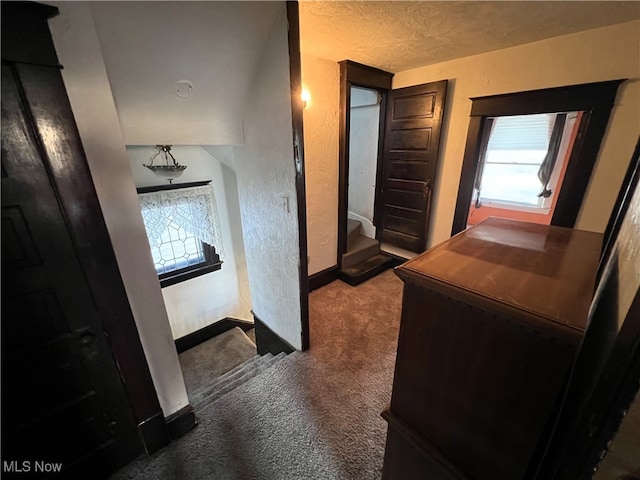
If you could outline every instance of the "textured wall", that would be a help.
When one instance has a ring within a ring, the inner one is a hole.
[[[301,349],[301,318],[299,272],[299,245],[292,128],[286,12],[284,3],[279,5],[281,13],[263,53],[261,65],[255,78],[244,121],[245,147],[236,147],[235,162],[251,294],[254,312],[269,328],[296,348]]]
[[[397,73],[393,81],[393,89],[449,78],[448,98],[443,127],[439,168],[433,205],[429,245],[433,245],[449,237],[452,223],[466,138],[472,97],[624,78],[630,78],[621,87],[576,227],[581,229],[603,232],[605,227],[640,130],[640,21],[636,21],[554,38],[538,42]]]
[[[169,416],[189,403],[157,276],[150,258],[150,251],[132,176],[104,63],[89,7],[81,2],[59,2],[60,15],[52,19],[50,24],[55,45],[60,61],[64,66],[62,73],[113,247],[153,380],[164,415]]]
[[[336,265],[337,257],[338,154],[339,108],[339,65],[334,62],[306,55],[302,55],[302,68],[303,84],[310,91],[311,99],[304,111],[304,142],[307,214],[307,241],[309,257],[309,275],[313,274]]]
[[[175,183],[205,180],[211,180],[214,190],[219,214],[223,245],[215,245],[224,263],[221,269],[162,289],[164,299],[174,340],[227,317],[252,320],[250,296],[238,202],[235,173],[199,146],[173,146],[172,152],[178,162],[189,166]],[[137,187],[165,184],[166,180],[161,179],[143,166],[155,151],[153,147],[126,147]]]

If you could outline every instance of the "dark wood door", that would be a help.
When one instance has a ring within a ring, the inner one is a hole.
[[[50,169],[52,160],[45,152],[66,150],[77,133],[71,117],[59,102],[66,97],[58,69],[20,63],[6,63],[3,57],[1,94],[2,114],[2,154],[1,158],[2,218],[2,454],[4,472],[38,472],[38,468],[61,468],[66,477],[102,478],[108,475],[140,453],[141,447],[134,418],[80,259],[73,231],[69,226],[69,217],[87,207],[80,203],[73,205],[74,213],[62,207]],[[73,178],[76,161],[68,155],[68,164],[54,166]],[[39,121],[39,110],[53,112],[49,123]]]
[[[379,186],[378,207],[378,237],[382,242],[415,252],[423,252],[426,247],[432,194],[436,172],[442,119],[446,94],[447,80],[393,90],[388,94],[383,157],[383,179]]]

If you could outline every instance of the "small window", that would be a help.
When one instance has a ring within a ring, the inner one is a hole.
[[[191,266],[196,265],[205,261],[203,242],[199,240],[192,234],[184,229],[174,222],[170,214],[167,217],[167,227],[161,237],[161,242],[156,245],[151,245],[152,254],[157,273],[160,275]]]
[[[139,189],[142,215],[149,240],[153,261],[162,287],[167,286],[220,269],[222,264],[214,244],[220,245],[218,216],[215,206],[215,199],[211,186],[180,188],[180,184],[170,188],[164,187],[158,191],[148,191],[154,187],[147,189]]]
[[[476,207],[483,205],[491,205],[515,209],[547,211],[551,204],[557,185],[558,175],[553,173],[561,169],[565,154],[560,149],[563,138],[572,129],[564,129],[568,114],[560,113],[551,113],[487,118],[476,184]]]

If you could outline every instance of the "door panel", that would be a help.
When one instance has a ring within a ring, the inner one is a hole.
[[[390,91],[388,96],[383,159],[383,178],[379,190],[378,200],[383,204],[379,206],[381,223],[378,227],[380,241],[414,252],[423,252],[426,246],[432,190],[434,184],[438,157],[440,136],[447,81],[443,81],[410,87]]]
[[[422,208],[423,198],[422,192],[405,191],[397,189],[390,189],[387,193],[388,203],[396,205],[404,205],[411,209],[418,211]]]
[[[385,223],[389,229],[407,235],[411,235],[416,230],[420,217],[420,211],[413,211],[409,209],[404,209],[394,208],[389,210],[389,212],[385,217]]]
[[[393,130],[391,140],[391,151],[417,151],[424,152],[428,151],[431,137],[431,128],[416,128],[414,129]]]
[[[391,161],[389,168],[389,176],[390,178],[406,180],[418,180],[427,177],[430,173],[430,169],[431,165],[427,162],[413,161],[407,161],[399,159]]]
[[[421,93],[417,92],[414,94],[409,93],[398,98],[394,103],[395,108],[392,114],[393,116],[393,120],[408,120],[424,118],[432,118],[435,110],[435,93],[428,91],[425,93]]]
[[[76,246],[53,184],[41,146],[45,143],[64,150],[64,139],[75,133],[63,122],[40,125],[34,119],[18,67],[2,63],[2,287],[2,452],[3,460],[60,462],[67,476],[78,476],[84,472],[92,478],[104,477],[137,455],[141,448],[134,419],[90,289],[76,251]],[[29,66],[29,75],[46,79],[52,68]]]

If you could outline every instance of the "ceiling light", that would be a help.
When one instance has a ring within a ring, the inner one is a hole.
[[[152,156],[149,164],[143,164],[143,166],[149,169],[157,175],[168,180],[170,184],[176,178],[182,175],[187,166],[178,163],[171,153],[171,145],[156,145],[155,148],[156,152]],[[164,164],[153,165],[156,158],[163,153]]]

